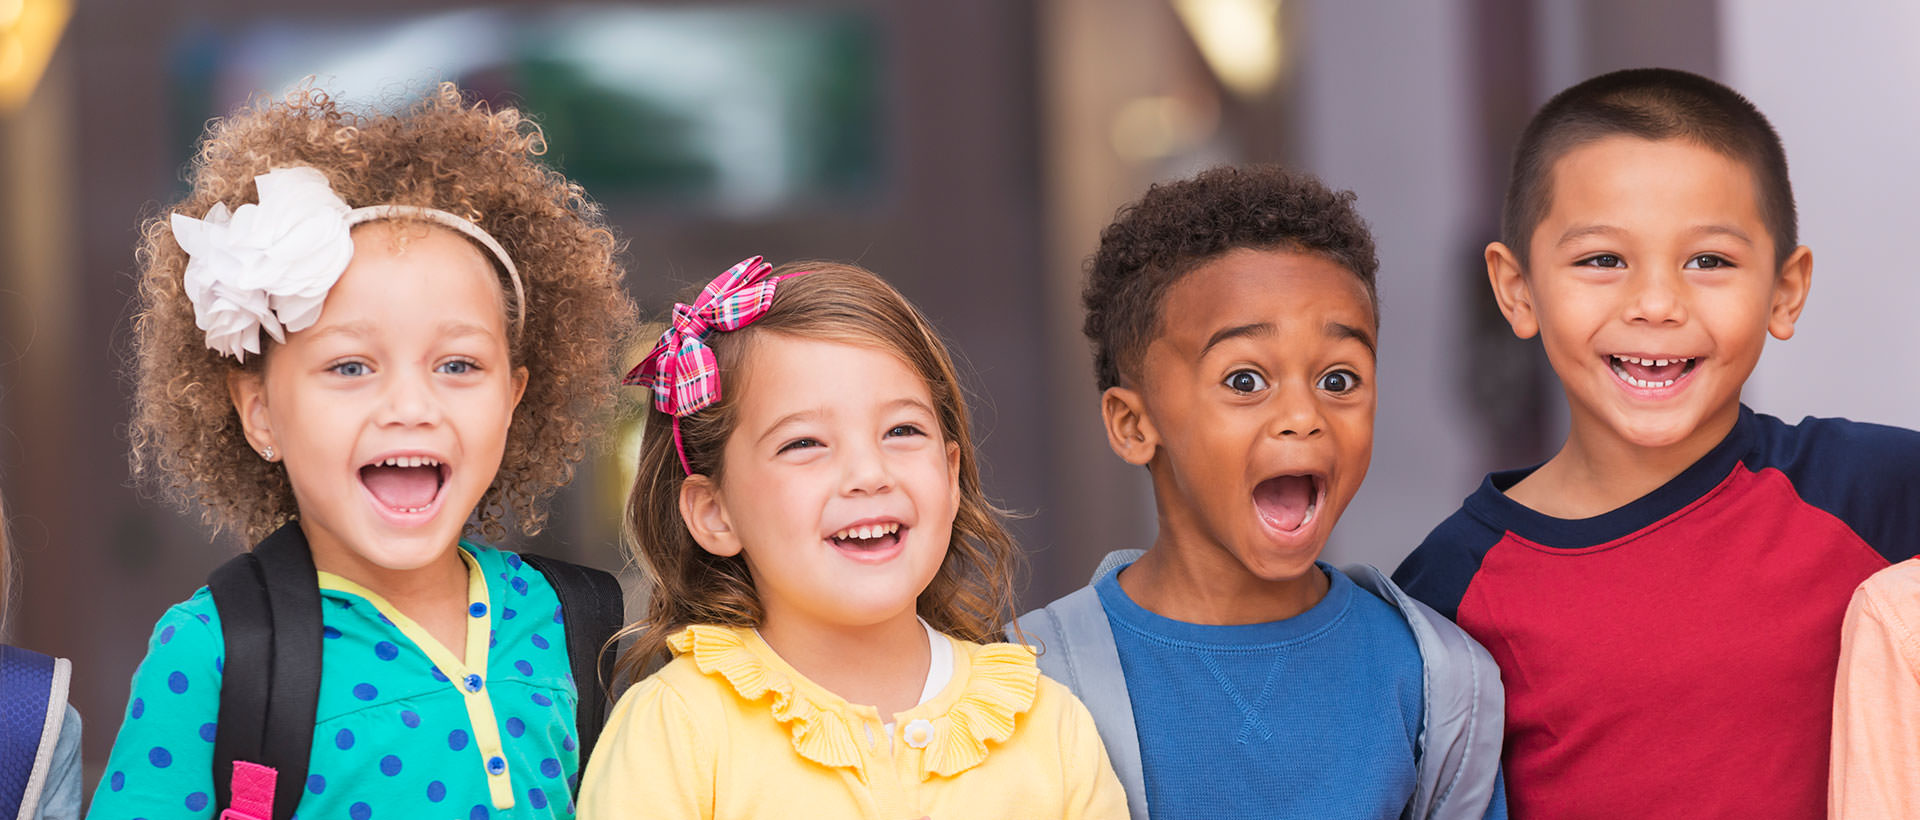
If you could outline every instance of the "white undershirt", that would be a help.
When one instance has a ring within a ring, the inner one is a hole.
[[[930,651],[930,664],[922,692],[915,706],[922,705],[931,700],[943,690],[951,680],[953,675],[953,651],[950,639],[926,623],[923,619],[919,619],[928,636]],[[882,725],[890,735],[895,724],[888,722]]]

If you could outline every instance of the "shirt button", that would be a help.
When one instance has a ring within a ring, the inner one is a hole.
[[[482,690],[483,684],[483,680],[478,673],[467,675],[464,680],[465,688],[470,692],[476,693]]]
[[[933,735],[933,727],[927,719],[917,719],[908,723],[904,728],[904,737],[907,744],[915,749],[922,749],[929,745]]]
[[[494,756],[488,759],[486,766],[488,773],[495,776],[501,775],[505,773],[507,766],[506,762],[501,756]]]
[[[478,618],[486,617],[487,611],[487,604],[480,602],[475,602],[470,605],[469,610],[471,617]]]

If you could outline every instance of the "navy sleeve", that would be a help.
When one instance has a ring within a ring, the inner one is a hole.
[[[1456,621],[1460,604],[1485,555],[1502,535],[1472,517],[1463,509],[1456,512],[1435,528],[1392,573],[1392,580],[1411,596],[1439,612],[1449,619]]]
[[[1765,417],[1762,429],[1761,463],[1748,466],[1753,469],[1777,468],[1785,473],[1803,500],[1837,517],[1892,564],[1920,555],[1920,431],[1837,419],[1808,418],[1792,426]]]

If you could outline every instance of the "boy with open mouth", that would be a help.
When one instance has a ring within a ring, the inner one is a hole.
[[[1410,599],[1369,566],[1339,571],[1317,560],[1338,518],[1361,484],[1371,456],[1378,319],[1373,240],[1348,193],[1335,193],[1311,177],[1274,168],[1226,168],[1151,189],[1107,228],[1089,268],[1086,332],[1095,347],[1106,433],[1116,454],[1151,475],[1159,525],[1150,549],[1109,554],[1090,585],[1020,620],[1025,636],[1042,649],[1041,669],[1074,689],[1093,713],[1135,817],[1473,818],[1506,816],[1498,774],[1501,690],[1491,658],[1458,628]]]

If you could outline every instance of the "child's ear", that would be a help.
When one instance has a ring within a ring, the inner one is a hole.
[[[512,408],[516,409],[524,396],[524,392],[528,384],[529,372],[527,367],[523,365],[514,369],[512,377]]]
[[[1487,273],[1495,300],[1516,336],[1523,339],[1531,338],[1539,332],[1539,324],[1533,310],[1531,288],[1525,276],[1523,267],[1511,248],[1497,241],[1488,245],[1485,250]]]
[[[960,506],[962,495],[959,483],[960,457],[960,446],[958,442],[948,441],[946,447],[949,475],[949,483],[952,505],[957,511]]]
[[[266,399],[262,373],[242,370],[233,370],[228,373],[227,383],[230,399],[240,419],[245,437],[256,452],[271,461],[278,460],[278,455],[269,456],[275,443],[270,414]]]
[[[708,476],[698,474],[686,477],[680,489],[679,504],[682,517],[694,539],[706,552],[726,558],[741,553],[742,545],[733,529],[717,486]]]
[[[1145,411],[1144,403],[1139,392],[1125,387],[1114,386],[1102,394],[1102,412],[1110,445],[1116,454],[1129,463],[1143,467],[1151,461],[1158,447],[1158,433]]]
[[[1777,339],[1786,340],[1792,337],[1797,320],[1805,305],[1810,289],[1813,262],[1810,247],[1798,246],[1782,265],[1775,281],[1771,310],[1768,323],[1768,331]]]

